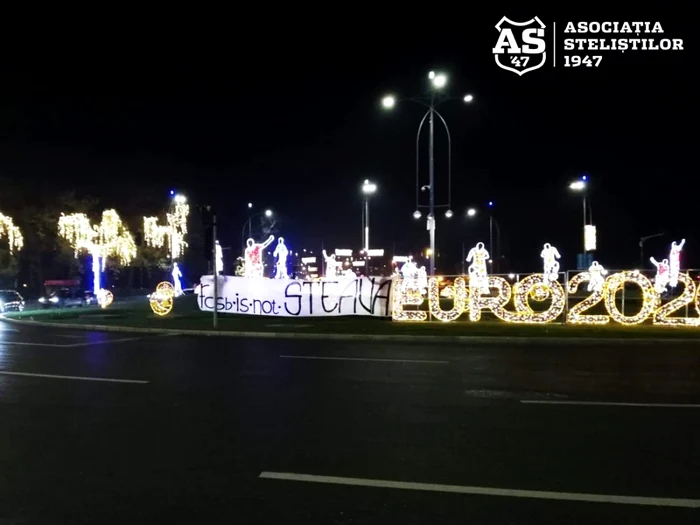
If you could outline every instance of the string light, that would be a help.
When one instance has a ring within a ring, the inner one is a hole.
[[[166,281],[159,283],[154,293],[149,296],[149,303],[153,313],[159,316],[167,316],[172,310],[174,305],[175,291],[172,284],[169,282]]]
[[[18,226],[15,226],[12,218],[1,213],[0,214],[0,239],[7,236],[9,247],[9,251],[11,254],[16,250],[18,251],[22,249],[23,245],[23,237]]]
[[[540,257],[543,259],[543,273],[547,281],[558,281],[558,274],[560,267],[558,260],[561,256],[556,248],[549,243],[545,243]]]
[[[670,326],[700,326],[700,317],[669,317],[672,313],[689,304],[695,299],[695,304],[696,312],[700,312],[700,308],[698,305],[698,297],[696,294],[696,286],[694,282],[688,274],[677,274],[676,280],[684,285],[684,289],[681,295],[658,308],[653,314],[653,322],[655,325]]]
[[[111,305],[114,299],[113,293],[109,290],[99,289],[96,295],[98,303],[101,308],[105,309]]]
[[[267,240],[262,243],[255,243],[252,238],[247,239],[246,243],[246,247],[244,255],[245,261],[245,277],[250,278],[263,278],[264,266],[262,260],[262,251],[270,245],[274,240],[274,236],[270,235]]]
[[[574,324],[607,324],[610,320],[610,316],[606,315],[597,315],[589,314],[583,315],[582,313],[603,300],[605,285],[605,279],[600,286],[592,285],[597,279],[593,272],[588,272],[582,272],[574,276],[568,283],[568,290],[570,294],[575,294],[580,284],[584,282],[589,282],[588,292],[593,292],[587,298],[573,306],[568,313],[567,322]],[[602,272],[597,271],[599,275]]]
[[[621,324],[626,325],[633,325],[641,323],[645,320],[655,311],[659,301],[659,295],[656,291],[650,280],[637,271],[625,271],[614,274],[607,278],[604,287],[604,299],[606,308],[612,319]],[[622,314],[617,307],[615,299],[618,291],[623,288],[626,282],[636,283],[642,289],[642,307],[636,315],[632,316],[627,316]]]
[[[404,305],[417,306],[421,305],[424,299],[418,289],[404,287],[401,279],[395,279],[392,284],[392,292],[393,296],[392,303],[392,320],[397,321],[404,321],[419,322],[427,320],[427,312],[415,310],[406,311],[403,309]]]
[[[170,212],[166,213],[166,225],[158,225],[158,217],[144,217],[144,240],[147,245],[156,248],[161,248],[165,245],[166,237],[168,241],[170,253],[173,260],[180,258],[184,253],[188,245],[185,240],[188,231],[187,226],[187,221],[190,209],[183,196],[178,195],[174,197],[174,202]]]
[[[488,276],[488,294],[493,289],[498,290],[496,296],[483,296],[481,286],[471,287],[471,280],[470,282],[469,305],[469,320],[475,322],[481,319],[482,310],[489,310],[495,314],[495,310],[504,311],[505,306],[510,302],[512,293],[511,286],[505,279],[498,276]]]
[[[115,210],[111,209],[103,212],[101,222],[96,226],[91,224],[89,219],[84,213],[61,214],[58,223],[59,236],[66,240],[73,249],[76,257],[83,251],[87,251],[93,257],[93,272],[94,276],[93,291],[99,298],[101,289],[100,282],[100,272],[105,270],[106,258],[115,258],[121,265],[126,266],[136,257],[137,248],[133,238]]]
[[[561,285],[556,280],[549,280],[542,274],[534,274],[526,277],[513,286],[513,301],[515,308],[515,312],[510,312],[501,307],[494,310],[494,314],[498,317],[509,322],[541,324],[553,321],[561,315],[565,307],[565,293]],[[547,311],[535,312],[528,303],[530,298],[540,302],[551,299],[551,303]],[[549,277],[551,279],[551,271]]]
[[[453,292],[453,309],[446,311],[441,309],[440,305],[439,280],[433,277],[428,280],[428,289],[429,307],[431,314],[439,320],[445,322],[450,322],[455,320],[463,314],[467,305],[466,285],[465,280],[461,277],[456,278],[452,286]]]

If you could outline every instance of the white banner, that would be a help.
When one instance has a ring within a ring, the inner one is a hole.
[[[356,315],[386,317],[391,316],[390,297],[392,279],[387,277],[358,278],[317,281],[261,279],[255,279],[233,276],[218,276],[218,292],[217,311],[223,313],[288,317],[319,317]],[[214,308],[214,287],[213,276],[201,276],[200,285],[197,289],[197,299],[200,310],[212,312]]]

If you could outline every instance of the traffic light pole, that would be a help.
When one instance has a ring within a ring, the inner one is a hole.
[[[213,239],[212,246],[212,263],[214,284],[213,282],[214,290],[214,298],[213,321],[213,328],[217,329],[218,325],[218,276],[216,261],[217,254],[216,253],[217,226],[216,213],[213,213],[212,218],[212,235]]]

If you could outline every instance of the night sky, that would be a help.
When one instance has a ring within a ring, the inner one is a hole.
[[[424,221],[415,221],[415,135],[423,112],[417,104],[401,103],[389,114],[379,104],[384,93],[413,97],[426,88],[430,69],[449,74],[448,93],[459,97],[473,93],[474,103],[450,102],[440,107],[452,134],[452,219],[438,218],[439,271],[447,273],[458,264],[462,243],[489,242],[485,203],[494,200],[494,214],[502,232],[502,249],[512,268],[526,273],[539,269],[541,244],[551,242],[564,255],[563,269],[572,269],[582,242],[582,201],[567,186],[583,174],[589,174],[592,214],[599,233],[597,259],[608,269],[639,266],[639,237],[665,231],[666,235],[645,246],[646,256],[665,257],[670,242],[686,237],[685,264],[700,268],[700,236],[695,225],[698,199],[696,129],[698,113],[694,28],[680,16],[643,18],[660,21],[668,38],[684,38],[685,51],[605,52],[599,68],[552,68],[550,63],[521,77],[496,67],[493,54],[500,15],[478,15],[432,31],[390,29],[399,19],[364,30],[296,30],[271,42],[238,36],[138,51],[118,47],[97,57],[67,55],[5,64],[0,103],[0,169],[4,175],[98,196],[102,206],[125,206],[137,192],[165,205],[171,188],[185,193],[193,204],[212,204],[219,210],[222,244],[237,246],[250,201],[260,208],[271,207],[280,218],[279,227],[293,248],[359,248],[361,240],[361,182],[370,177],[380,188],[371,205],[371,245],[401,254],[416,253],[429,245]],[[439,202],[447,200],[447,148],[441,127],[436,132],[436,186]],[[427,133],[421,140],[422,184],[427,184]],[[550,47],[552,21],[560,33],[567,19],[540,17],[547,26]],[[470,220],[464,216],[470,206],[485,212]]]

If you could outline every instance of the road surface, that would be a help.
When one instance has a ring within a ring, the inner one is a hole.
[[[305,523],[401,524],[608,523],[698,523],[700,499],[700,346],[581,347],[408,345],[155,336],[57,330],[0,322],[0,523]]]

